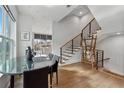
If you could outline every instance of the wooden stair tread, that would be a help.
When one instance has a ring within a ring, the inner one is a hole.
[[[64,49],[67,51],[72,51],[72,49]],[[73,49],[73,52],[77,52],[78,50]]]
[[[73,48],[73,50],[79,50],[81,48]],[[67,48],[67,50],[72,50],[72,48]]]
[[[62,56],[71,57],[73,57],[71,55],[63,54],[62,55]]]
[[[72,52],[70,51],[62,51],[65,53],[72,54]],[[73,52],[73,54],[74,54],[74,53]]]
[[[81,49],[79,48],[72,48],[75,49]]]
[[[62,57],[62,60],[70,60],[64,57]]]

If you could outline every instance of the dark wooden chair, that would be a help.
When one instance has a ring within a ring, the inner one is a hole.
[[[23,76],[23,87],[26,88],[48,88],[48,75],[49,67],[46,67],[38,69],[28,71],[24,71]]]
[[[52,61],[54,62],[53,65],[50,66],[49,70],[50,78],[50,82],[52,88],[52,82],[53,74],[56,73],[56,83],[58,86],[58,69],[59,57],[55,55],[54,56]]]

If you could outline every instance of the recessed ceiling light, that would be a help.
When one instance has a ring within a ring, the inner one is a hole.
[[[80,16],[82,13],[83,12],[80,12]]]
[[[118,32],[115,34],[119,35],[122,34]]]

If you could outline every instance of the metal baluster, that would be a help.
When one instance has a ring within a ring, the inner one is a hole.
[[[102,51],[102,67],[104,67],[104,51]]]
[[[91,21],[89,24],[89,38],[91,34]]]
[[[73,38],[72,40],[72,55],[73,53]]]
[[[60,62],[62,63],[62,48],[60,48],[60,59],[61,61]]]
[[[96,70],[98,70],[98,51],[96,51]]]

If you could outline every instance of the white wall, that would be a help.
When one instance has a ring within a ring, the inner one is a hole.
[[[97,44],[97,48],[100,49],[104,50],[105,56],[105,58],[110,58],[110,59],[107,63],[106,61],[104,65],[105,69],[106,69],[119,74],[124,75],[124,51],[123,53],[124,49],[124,35],[120,35],[122,36],[115,36],[109,37],[105,39],[104,39],[99,43]]]
[[[31,35],[32,30],[32,26],[33,22],[32,24],[32,18],[29,16],[27,16],[19,15],[19,19],[18,30],[18,56],[24,56],[25,54],[25,49],[26,49],[28,45],[29,47],[32,43],[31,44],[32,41],[31,36],[32,38],[32,33]],[[28,41],[21,41],[21,32],[24,32],[22,31],[29,32],[30,32],[30,40]]]
[[[100,25],[102,29],[101,33],[98,34],[98,43],[97,41],[99,49],[101,49],[105,50],[105,56],[106,58],[110,57],[111,59],[109,63],[106,63],[105,68],[106,68],[111,71],[119,74],[124,75],[124,57],[123,59],[124,55],[123,51],[124,49],[124,36],[116,36],[115,38],[115,35],[118,31],[121,35],[124,34],[124,25],[123,27],[124,21],[124,6],[120,5],[101,5],[97,6],[99,5],[93,5],[95,6],[89,5],[91,6],[88,6],[92,13],[95,17]],[[112,36],[114,37],[111,37]]]
[[[52,28],[52,22],[49,20],[44,19],[44,18],[37,20],[33,19],[31,16],[25,15],[21,15],[20,13],[19,17],[19,21],[18,32],[18,46],[19,44],[18,51],[18,56],[24,56],[25,54],[25,49],[29,46],[33,47],[32,46],[32,42],[34,32],[35,33],[48,34],[52,34],[52,30],[51,32]],[[30,32],[30,40],[28,41],[22,41],[20,38],[21,32],[24,32],[22,31],[29,32]]]
[[[82,30],[84,26],[86,26],[89,21],[93,18],[92,14],[88,13],[89,14],[84,15],[86,16],[80,17],[72,15],[70,15],[66,17],[62,20],[58,22],[54,22],[53,25],[53,48],[52,46],[53,53],[60,55],[60,47],[70,40],[77,35],[81,33],[81,29]]]
[[[110,33],[112,34],[118,32],[124,33],[124,25],[123,27],[124,21],[124,17],[123,19],[124,15],[124,6],[122,5],[90,5],[88,6],[90,10],[94,16],[97,20],[103,31],[101,33],[102,35],[101,36],[108,33],[110,34]]]
[[[49,34],[52,35],[52,21],[45,19],[42,18],[41,20],[35,20],[34,18],[33,23],[35,24],[32,24],[32,32],[35,33]]]

